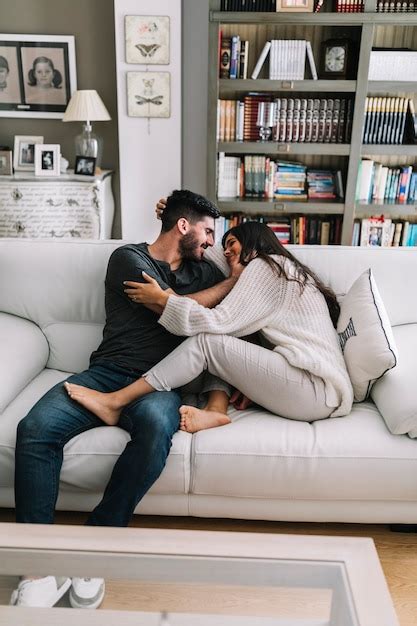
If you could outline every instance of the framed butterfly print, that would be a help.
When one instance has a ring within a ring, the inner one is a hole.
[[[170,72],[127,72],[127,94],[128,116],[133,117],[160,118],[170,118]]]
[[[125,17],[126,62],[137,64],[158,64],[165,65],[170,63],[170,18],[166,16],[132,16],[130,15]]]

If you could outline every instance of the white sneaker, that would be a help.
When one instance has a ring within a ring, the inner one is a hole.
[[[10,605],[31,607],[53,607],[64,595],[71,585],[71,578],[48,576],[43,578],[31,580],[29,579],[20,581],[17,588],[12,593],[10,601]]]
[[[73,608],[90,609],[95,609],[99,607],[103,600],[105,592],[105,583],[103,578],[75,578],[72,579],[72,586],[70,590],[69,597],[70,604]]]

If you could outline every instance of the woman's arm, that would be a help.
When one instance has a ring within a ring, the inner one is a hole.
[[[204,332],[216,334],[231,334],[237,336],[243,336],[262,329],[272,315],[283,314],[291,299],[290,295],[293,291],[292,286],[284,277],[279,277],[266,262],[260,259],[255,259],[246,267],[236,285],[221,303],[213,309],[206,309],[187,297],[183,298],[173,295],[167,297],[164,311],[158,321],[171,333],[182,336],[191,336]]]

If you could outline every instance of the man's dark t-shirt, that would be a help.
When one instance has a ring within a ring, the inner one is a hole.
[[[115,250],[110,257],[105,283],[105,298],[106,322],[103,332],[103,340],[98,349],[91,355],[90,364],[97,364],[101,362],[108,362],[133,371],[138,377],[156,364],[182,342],[184,338],[172,335],[158,323],[159,316],[142,305],[132,302],[124,292],[123,281],[145,282],[142,276],[142,270],[154,278],[164,290],[170,288],[179,295],[190,294],[213,286],[225,278],[221,271],[210,261],[204,260],[200,262],[185,260],[177,270],[171,271],[169,264],[152,258],[149,254],[147,243],[125,245]]]

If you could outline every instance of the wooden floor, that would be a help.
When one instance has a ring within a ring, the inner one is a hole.
[[[286,523],[193,518],[136,516],[130,526],[152,528],[172,528],[200,530],[272,533],[306,534],[372,537],[375,543],[394,603],[401,626],[417,626],[417,534],[392,533],[387,526],[375,525]],[[132,583],[123,585],[119,582],[107,581],[107,592],[103,608],[112,608],[137,609],[137,606],[128,606],[135,595],[132,591]],[[67,524],[82,524],[85,519],[85,514],[70,513],[57,513],[56,523]],[[4,581],[0,581],[0,603],[4,603],[14,582],[13,580]],[[14,521],[14,514],[12,510],[0,509],[0,522]],[[148,588],[146,592],[149,606],[151,611],[158,589]],[[170,601],[169,592],[165,590],[166,595],[165,600],[168,610]],[[190,606],[190,610],[197,610]]]

